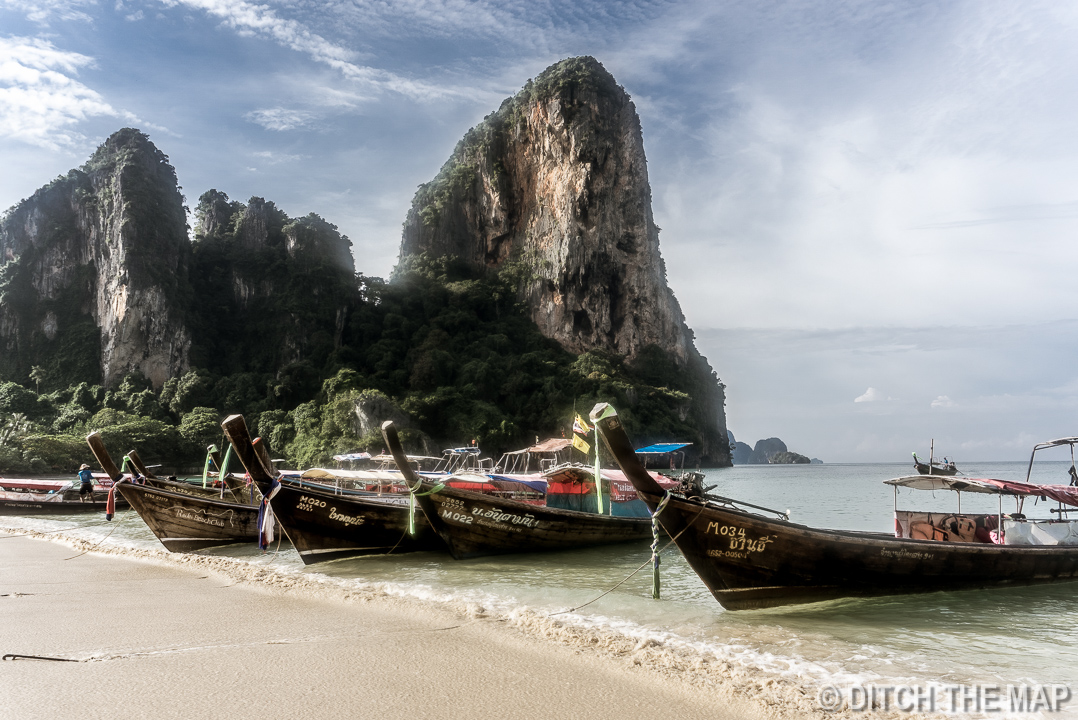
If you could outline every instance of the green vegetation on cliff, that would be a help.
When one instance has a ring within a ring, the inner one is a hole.
[[[686,414],[692,388],[684,385],[686,375],[665,362],[665,352],[646,353],[632,366],[599,351],[574,356],[540,334],[515,298],[515,266],[480,278],[452,259],[419,257],[400,269],[392,283],[366,277],[352,304],[340,344],[321,357],[310,356],[277,372],[247,372],[242,353],[218,355],[212,369],[194,369],[155,392],[146,379],[132,374],[111,391],[84,383],[42,395],[16,383],[0,383],[0,421],[19,412],[29,423],[0,447],[0,472],[70,471],[90,459],[83,437],[92,429],[100,430],[115,454],[136,447],[145,459],[173,466],[197,466],[208,442],[221,442],[218,423],[227,413],[244,412],[255,431],[267,439],[274,454],[302,467],[326,463],[333,454],[382,447],[376,424],[390,415],[403,421],[406,439],[417,451],[440,452],[441,444],[465,444],[474,439],[490,455],[529,444],[537,438],[569,432],[574,411],[584,413],[598,400],[615,402],[631,434],[640,440],[695,439],[698,433]],[[364,412],[374,415],[364,428]]]
[[[191,283],[195,300],[187,322],[193,333],[190,364],[221,376],[239,373],[284,374],[280,392],[291,392],[288,379],[303,371],[289,366],[301,364],[322,369],[339,343],[343,318],[360,298],[350,252],[351,243],[336,227],[313,213],[294,220],[270,202],[253,197],[247,205],[229,201],[226,194],[213,190],[202,195],[195,211],[197,226],[192,261]],[[317,389],[318,379],[311,374],[302,399],[306,399]]]
[[[447,252],[407,253],[389,281],[355,272],[349,239],[317,214],[294,218],[261,197],[238,203],[215,189],[201,195],[192,215],[194,242],[190,242],[182,195],[169,160],[138,130],[124,129],[111,136],[83,167],[58,179],[0,217],[0,473],[69,471],[91,458],[83,436],[98,429],[115,454],[136,447],[146,460],[176,467],[198,466],[207,443],[220,441],[219,420],[240,411],[277,455],[300,467],[324,463],[335,453],[379,447],[378,421],[396,418],[410,447],[428,452],[475,439],[490,455],[568,431],[574,412],[586,412],[596,400],[615,402],[636,439],[699,441],[709,426],[698,399],[714,395],[718,380],[698,354],[679,367],[666,348],[634,348],[634,360],[597,350],[576,355],[542,334],[521,300],[521,287],[536,282],[535,258],[509,256],[488,272]],[[564,107],[575,107],[575,95],[624,97],[611,76],[592,58],[576,58],[551,67],[465,137],[438,177],[420,190],[414,207],[425,223],[454,222],[453,204],[482,176],[508,171],[480,151],[527,132],[524,112],[538,99],[558,97]],[[167,315],[149,338],[147,327]]]

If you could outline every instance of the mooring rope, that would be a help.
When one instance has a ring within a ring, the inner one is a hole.
[[[597,601],[611,593],[629,580],[646,567],[653,562],[653,558],[649,558],[636,569],[615,585],[601,594],[590,600],[578,606],[543,616],[548,618],[577,611]],[[707,507],[704,505],[693,519],[666,544],[658,553],[665,552],[685,531],[691,527]]]
[[[77,530],[106,524],[110,521],[100,521],[96,523],[90,523],[85,525],[75,526],[45,531],[34,531],[17,534],[4,535],[0,536],[0,540],[5,539],[23,537],[29,537],[39,535],[44,535],[73,530]],[[1,528],[0,532],[4,532]]]
[[[422,486],[423,478],[417,478],[417,482],[414,487],[406,485],[409,490],[409,515],[408,532],[411,536],[415,537],[415,511],[416,497],[427,496],[443,490],[446,485],[439,483],[426,492],[418,493],[417,490]]]
[[[387,555],[392,554],[393,551],[397,549],[397,548],[409,533],[407,528],[402,534],[398,540],[390,550],[385,553]]]
[[[82,556],[96,549],[106,541],[124,521],[131,512],[131,508],[128,508],[114,525],[108,534],[97,543],[89,548],[78,554],[67,558],[63,558],[63,560],[71,560]]]
[[[671,496],[668,489],[664,496],[652,514],[652,527],[653,541],[651,545],[653,567],[652,590],[652,595],[653,599],[660,599],[660,554],[658,550],[659,538],[659,532],[658,517],[667,506]]]

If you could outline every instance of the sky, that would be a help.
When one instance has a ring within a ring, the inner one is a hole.
[[[397,259],[401,227],[416,187],[434,176],[461,136],[544,68],[568,56],[591,55],[600,60],[632,97],[641,117],[655,214],[669,281],[703,352],[726,386],[728,425],[740,442],[778,436],[794,451],[830,462],[901,462],[934,448],[958,460],[1026,460],[1034,442],[1078,433],[1078,125],[1078,5],[1039,1],[747,1],[377,0],[0,0],[0,208],[10,207],[55,177],[83,163],[102,139],[123,126],[139,127],[171,158],[190,206],[211,187],[241,201],[263,196],[293,216],[317,212],[351,238],[359,271],[386,277]]]

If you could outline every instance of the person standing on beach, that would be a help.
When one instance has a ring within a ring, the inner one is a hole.
[[[93,501],[93,488],[94,482],[91,470],[87,464],[83,464],[78,471],[78,476],[81,481],[79,496],[82,502],[86,502],[86,495],[90,496],[91,501]]]

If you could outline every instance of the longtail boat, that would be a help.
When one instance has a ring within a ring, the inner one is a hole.
[[[1078,487],[984,480],[917,477],[888,481],[897,486],[916,487],[915,480],[932,484],[949,480],[954,490],[994,493],[1000,496],[999,515],[950,515],[946,517],[907,516],[904,530],[896,509],[898,535],[822,529],[791,523],[783,513],[721,497],[705,495],[690,497],[667,493],[646,474],[613,408],[600,402],[590,415],[620,466],[699,577],[723,607],[730,610],[771,607],[847,597],[872,596],[1055,583],[1078,580],[1078,544],[1019,544],[1035,534],[1014,529],[1026,523],[1022,513],[1003,514],[1002,497],[1047,496],[1072,506],[1078,506]],[[926,522],[940,529],[915,540],[913,523]],[[978,537],[977,526],[997,526],[995,538]],[[1069,521],[1050,521],[1055,526],[1067,525],[1067,537],[1078,543]],[[1067,438],[1053,444],[1078,443],[1078,438]]]
[[[383,437],[418,504],[432,527],[445,542],[454,558],[461,559],[499,554],[562,550],[642,540],[651,537],[651,519],[613,516],[550,507],[458,488],[444,482],[417,476],[409,466],[393,423],[388,421],[382,425]]]
[[[97,432],[87,436],[87,442],[98,461],[115,482],[115,488],[139,515],[167,550],[174,552],[184,552],[237,543],[256,542],[259,534],[257,520],[262,495],[254,485],[245,487],[242,480],[234,477],[223,477],[219,488],[205,488],[195,484],[155,478],[132,450],[127,456],[141,476],[139,481],[123,474],[113,461]]]
[[[958,474],[957,464],[945,457],[940,460],[934,457],[934,438],[930,443],[930,456],[927,462],[923,461],[918,457],[916,452],[913,452],[914,464],[915,470],[922,475],[934,475],[953,476]]]
[[[95,472],[93,492],[87,500],[80,496],[80,483],[66,480],[10,479],[0,478],[0,515],[25,515],[64,514],[80,512],[104,512],[109,491],[112,486],[112,480],[105,474]]]
[[[933,460],[926,462],[921,460],[916,453],[913,453],[915,470],[922,475],[930,475],[953,476],[958,474],[958,470],[955,463],[944,458],[943,461]]]
[[[233,415],[225,419],[222,427],[233,448],[253,480],[270,499],[271,509],[305,564],[364,555],[446,549],[420,512],[416,514],[414,534],[409,532],[409,511],[406,496],[345,489],[326,484],[329,475],[320,476],[323,482],[279,478],[260,439],[252,440],[242,415]]]

